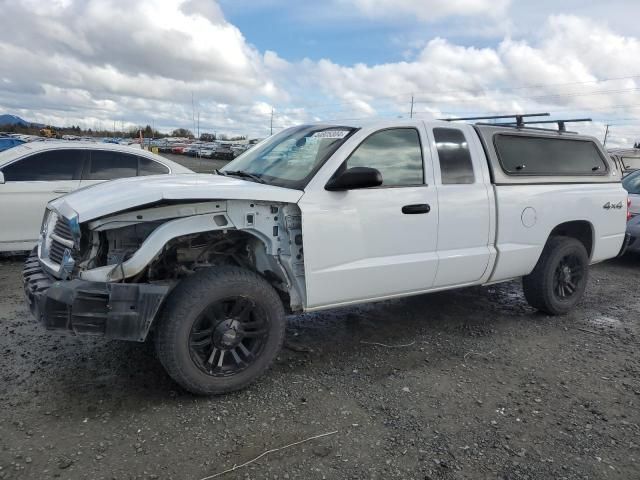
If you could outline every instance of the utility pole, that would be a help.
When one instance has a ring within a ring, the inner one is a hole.
[[[606,144],[608,136],[610,124],[607,124],[603,143],[603,147],[606,147]]]
[[[413,118],[414,102],[414,97],[412,93],[411,99],[410,116],[410,118]]]
[[[195,113],[194,94],[192,91],[192,120],[193,132],[195,135],[196,126]]]
[[[273,135],[273,120],[274,110],[272,106],[271,112],[270,129],[270,134]]]

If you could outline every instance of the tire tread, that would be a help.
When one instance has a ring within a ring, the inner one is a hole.
[[[201,270],[181,281],[171,293],[164,306],[155,337],[157,356],[170,377],[190,392],[201,395],[220,394],[226,393],[244,388],[271,367],[276,355],[264,362],[252,376],[238,382],[236,376],[219,379],[220,385],[214,389],[205,389],[189,375],[180,361],[175,347],[179,341],[181,320],[189,318],[194,308],[201,304],[204,298],[210,296],[212,289],[233,285],[243,285],[261,293],[261,300],[269,303],[278,318],[271,319],[277,327],[269,333],[277,335],[279,348],[284,340],[286,324],[283,305],[278,295],[270,284],[256,273],[239,267],[226,266]]]
[[[578,249],[586,260],[585,270],[583,283],[586,284],[588,276],[588,258],[586,250],[583,244],[575,238],[564,236],[553,236],[548,240],[538,261],[533,271],[522,279],[524,295],[527,301],[534,308],[550,315],[561,315],[567,313],[580,299],[584,291],[584,286],[580,287],[583,291],[573,303],[570,308],[559,307],[552,297],[553,286],[549,284],[548,270],[551,264],[554,260],[554,255],[559,249],[571,247]]]

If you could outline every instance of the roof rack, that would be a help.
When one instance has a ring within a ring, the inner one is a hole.
[[[590,118],[580,118],[576,119],[565,119],[543,120],[538,121],[538,120],[523,122],[519,124],[512,122],[493,124],[492,125],[512,127],[522,128],[527,125],[534,124],[558,124],[558,132],[575,133],[573,132],[567,132],[566,127],[566,123],[589,122],[593,120]]]
[[[550,113],[533,113],[529,114],[510,114],[506,115],[486,116],[473,117],[451,118],[445,118],[440,120],[449,122],[456,121],[486,120],[491,120],[506,119],[515,118],[515,125],[518,127],[523,127],[525,123],[523,118],[537,117],[550,116]],[[529,123],[535,123],[534,121]]]
[[[488,120],[515,119],[515,121],[503,122],[494,122],[488,123],[480,122],[476,125],[496,126],[501,127],[511,127],[520,129],[525,128],[535,130],[559,132],[560,133],[577,133],[567,131],[566,126],[567,123],[588,122],[593,120],[590,118],[558,119],[548,120],[540,120],[536,119],[525,122],[525,118],[538,117],[546,117],[551,115],[548,113],[531,113],[529,114],[516,114],[489,116],[468,117],[454,118],[445,118],[440,120],[449,122],[456,121]],[[558,124],[557,130],[553,129],[530,127],[527,126],[537,124]]]

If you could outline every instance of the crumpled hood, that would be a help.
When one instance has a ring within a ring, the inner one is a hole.
[[[151,204],[164,200],[248,200],[296,203],[302,195],[302,191],[261,184],[236,178],[210,174],[181,174],[179,175],[164,175],[141,177],[135,177],[105,182],[87,188],[83,188],[52,201],[50,205],[57,210],[70,208],[78,214],[80,223],[126,210]]]

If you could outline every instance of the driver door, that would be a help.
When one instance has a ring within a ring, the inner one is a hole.
[[[305,273],[307,292],[307,310],[404,295],[429,290],[433,285],[438,266],[437,247],[438,210],[437,195],[433,182],[433,171],[429,153],[427,136],[423,126],[413,124],[407,127],[378,130],[361,130],[332,157],[309,185],[299,203],[302,215]],[[324,187],[328,179],[338,171],[353,167],[372,167],[382,172],[383,184],[379,187],[342,191],[327,191]],[[346,159],[340,157],[343,151],[351,151],[355,142],[356,147]]]

